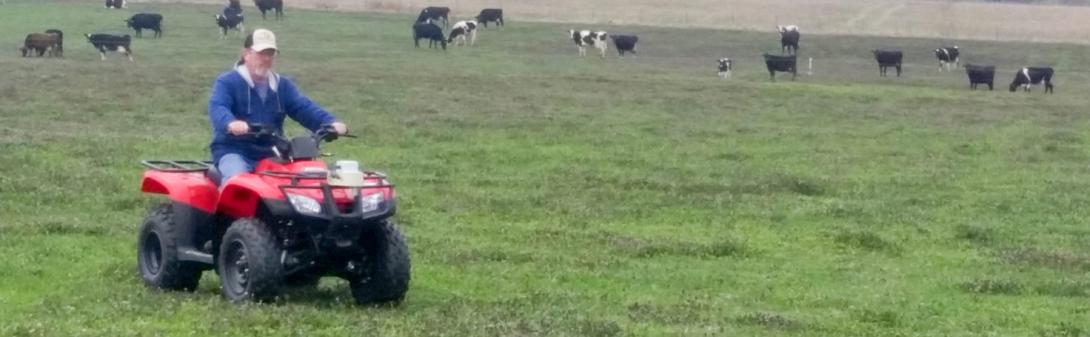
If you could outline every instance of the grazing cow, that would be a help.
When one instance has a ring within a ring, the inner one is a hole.
[[[35,51],[40,58],[47,53],[51,56],[57,56],[56,51],[56,47],[60,38],[57,34],[47,33],[30,33],[25,38],[23,47],[20,48],[23,57],[31,56]]]
[[[887,68],[891,67],[895,67],[898,77],[901,77],[902,69],[903,52],[898,50],[873,50],[872,53],[874,54],[875,58],[879,65],[880,71],[880,76],[887,76]]]
[[[217,14],[215,17],[216,23],[219,28],[222,35],[222,39],[226,39],[228,30],[236,30],[239,36],[245,35],[244,18],[242,14],[232,15]]]
[[[959,50],[957,45],[952,47],[945,47],[934,50],[935,54],[940,63],[939,68],[940,72],[944,70],[950,71],[950,64],[952,63],[955,65],[954,68],[960,67]]]
[[[985,84],[989,87],[989,91],[993,90],[995,67],[992,65],[981,65],[967,64],[965,68],[970,82],[970,86],[971,90],[976,90],[978,84]]]
[[[263,19],[267,19],[266,12],[271,10],[275,12],[275,20],[282,20],[283,16],[283,0],[254,0],[255,5],[261,12]]]
[[[434,48],[435,44],[440,44],[445,51],[447,45],[447,41],[444,38],[442,30],[439,26],[429,22],[418,22],[413,25],[413,31],[414,45],[418,48],[420,39],[429,39],[429,48]]]
[[[732,67],[733,61],[728,58],[722,58],[718,60],[718,74],[721,79],[731,79]]]
[[[162,14],[152,13],[139,13],[134,15],[129,19],[125,21],[129,27],[136,31],[136,37],[142,37],[142,29],[148,29],[154,31],[155,33],[154,37],[157,38],[161,37],[162,31],[161,25],[163,18]]]
[[[781,53],[797,54],[799,47],[800,32],[799,31],[798,26],[792,25],[787,26],[778,26],[778,30],[781,38]]]
[[[101,60],[105,61],[105,53],[108,51],[116,51],[127,56],[131,63],[133,61],[131,45],[131,36],[126,34],[121,36],[108,34],[85,34],[88,40],[100,54]]]
[[[57,57],[63,57],[63,31],[56,29],[49,29],[45,31],[48,34],[53,34],[57,35],[57,42],[55,46],[53,55]]]
[[[1016,91],[1017,87],[1021,86],[1025,92],[1029,92],[1031,88],[1034,84],[1044,84],[1046,93],[1053,93],[1053,84],[1051,83],[1054,72],[1053,68],[1049,67],[1026,67],[1019,70],[1016,74],[1014,79],[1010,85],[1010,92]]]
[[[502,9],[487,8],[481,10],[478,16],[475,17],[477,21],[487,27],[489,22],[495,22],[497,26],[504,26],[503,13]]]
[[[105,8],[109,9],[113,8],[114,9],[118,9],[125,8],[126,6],[125,0],[105,0]]]
[[[636,45],[638,41],[638,36],[634,35],[610,35],[609,38],[612,39],[621,57],[623,57],[626,51],[636,55]]]
[[[443,23],[443,27],[447,27],[449,23],[448,19],[450,8],[448,7],[427,7],[421,11],[416,21],[417,22],[426,22],[429,20],[437,22],[441,19]]]
[[[478,22],[473,20],[468,20],[466,21],[459,21],[453,26],[447,41],[449,43],[454,43],[454,38],[460,38],[463,45],[467,45],[467,36],[469,40],[468,45],[474,46],[477,35]]]
[[[605,59],[605,55],[608,45],[606,42],[608,34],[604,31],[593,32],[588,30],[577,31],[573,30],[569,30],[569,34],[572,39],[579,49],[580,56],[586,56],[586,46],[592,46],[600,50],[600,56]]]
[[[772,81],[775,81],[775,72],[788,72],[792,74],[792,81],[797,77],[797,55],[783,56],[772,55],[765,53],[763,55]]]

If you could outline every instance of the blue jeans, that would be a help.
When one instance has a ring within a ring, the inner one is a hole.
[[[229,153],[223,156],[222,156],[217,164],[217,168],[222,177],[219,183],[221,187],[232,177],[241,174],[251,172],[254,168],[256,162],[236,153]]]

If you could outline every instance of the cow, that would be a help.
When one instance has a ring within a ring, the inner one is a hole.
[[[1025,92],[1029,92],[1031,88],[1034,84],[1044,84],[1046,93],[1053,93],[1053,84],[1051,83],[1054,72],[1053,68],[1049,67],[1024,67],[1017,72],[1014,79],[1010,85],[1009,92],[1015,92],[1017,87],[1021,86]]]
[[[450,32],[447,42],[450,43],[454,43],[454,38],[460,38],[463,45],[469,45],[471,46],[475,44],[477,34],[478,22],[473,20],[469,20],[465,21],[460,21],[455,24]],[[467,44],[467,37],[469,41]]]
[[[785,54],[789,52],[794,55],[798,53],[800,34],[798,26],[793,25],[787,26],[777,26],[780,35],[781,43],[781,53]]]
[[[48,51],[48,56],[57,56],[56,51],[56,47],[60,38],[57,34],[47,33],[29,33],[24,40],[24,45],[20,48],[23,57],[31,56],[35,51],[39,57],[45,56]]]
[[[132,16],[132,17],[125,21],[128,27],[134,29],[136,32],[136,37],[142,37],[142,29],[148,29],[155,32],[154,38],[160,38],[162,33],[161,25],[163,18],[162,14],[152,13],[139,13]]]
[[[487,27],[489,22],[495,22],[497,26],[504,26],[503,13],[502,9],[491,8],[487,8],[481,10],[478,16],[474,17],[477,21]]]
[[[418,22],[413,25],[413,31],[414,45],[419,49],[419,39],[429,39],[429,48],[434,48],[435,44],[440,44],[443,50],[445,50],[447,46],[447,42],[443,35],[442,29],[438,26],[430,22]]]
[[[797,75],[797,56],[795,55],[785,56],[773,55],[765,53],[763,56],[772,81],[775,81],[775,72],[788,72],[792,74],[792,80],[796,79]]]
[[[950,47],[946,47],[935,49],[934,53],[939,61],[939,68],[940,72],[944,70],[950,71],[950,64],[954,63],[954,68],[960,67],[959,50],[957,45]]]
[[[237,31],[239,36],[245,35],[244,17],[241,14],[233,15],[216,14],[214,17],[222,35],[222,39],[227,39],[227,32],[232,29]]]
[[[268,11],[274,11],[276,20],[283,20],[283,0],[254,0],[254,4],[261,12],[263,20],[267,20],[266,13]]]
[[[976,90],[978,84],[985,84],[989,87],[989,91],[993,90],[995,67],[992,65],[981,65],[967,64],[965,69],[970,82],[970,86],[971,90]]]
[[[131,62],[133,61],[131,45],[131,36],[127,34],[122,36],[107,34],[85,34],[88,40],[100,54],[101,60],[105,61],[105,53],[108,51],[116,51],[126,55]]]
[[[717,60],[718,62],[718,74],[721,79],[731,79],[732,67],[733,61],[728,58],[722,58]]]
[[[878,49],[872,51],[879,65],[880,71],[880,76],[887,76],[887,68],[891,67],[895,67],[897,75],[899,78],[903,70],[902,69],[903,52],[898,50],[882,50]]]
[[[636,55],[636,45],[638,41],[638,36],[634,35],[610,35],[609,38],[613,40],[614,44],[622,58],[626,51]]]
[[[49,29],[44,32],[48,34],[53,34],[57,35],[57,41],[53,51],[53,55],[57,57],[63,57],[63,31],[56,29]]]
[[[593,32],[588,30],[577,31],[573,30],[568,30],[570,37],[578,47],[579,49],[580,56],[586,56],[586,46],[592,46],[600,50],[600,54],[602,58],[605,58],[605,54],[608,47],[606,42],[608,34],[604,31]]]
[[[126,4],[125,0],[105,0],[105,8],[108,9],[118,9],[125,8]]]
[[[449,23],[448,19],[449,15],[450,9],[449,7],[427,7],[421,11],[416,21],[417,23],[424,22],[433,21],[437,22],[441,19],[443,23],[443,27],[447,27]]]

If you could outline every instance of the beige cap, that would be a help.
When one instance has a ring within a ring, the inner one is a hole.
[[[252,39],[252,43],[246,43],[249,45],[249,49],[260,52],[269,49],[273,49],[279,51],[277,47],[275,34],[271,31],[266,29],[255,29],[250,36]],[[251,42],[250,40],[245,42]]]

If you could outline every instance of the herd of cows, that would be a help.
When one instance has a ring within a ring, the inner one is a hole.
[[[427,7],[421,11],[412,27],[414,44],[417,48],[421,39],[429,40],[429,47],[440,47],[445,50],[448,43],[453,43],[458,38],[463,45],[473,46],[477,39],[477,30],[483,24],[486,28],[490,22],[502,27],[504,23],[502,8],[488,8],[481,10],[474,20],[457,21],[445,35],[442,28],[449,26],[450,7]],[[763,57],[771,79],[775,81],[776,72],[790,72],[794,80],[797,76],[801,33],[797,25],[778,26],[781,46],[781,55],[764,53]],[[610,39],[622,58],[627,53],[635,54],[639,37],[635,35],[612,35],[604,31],[578,30],[568,30],[570,37],[578,48],[580,56],[585,56],[589,47],[598,49],[600,56],[604,59]],[[27,35],[20,50],[24,58],[36,54],[41,57],[47,54],[58,57],[63,55],[63,31],[56,29],[50,29],[40,33],[36,32]],[[1020,88],[1028,92],[1035,85],[1043,85],[1046,93],[1053,93],[1052,77],[1055,71],[1050,67],[1023,67],[1017,71],[1009,89],[1012,93]],[[132,36],[95,33],[84,35],[105,61],[107,51],[115,51],[126,56],[132,61]],[[244,20],[239,0],[229,0],[228,6],[214,18],[223,38],[227,38],[228,30],[236,30],[240,36],[245,35]],[[136,37],[142,37],[142,30],[151,30],[156,38],[162,37],[163,15],[156,13],[138,13],[126,20],[127,26],[135,31]],[[995,65],[966,64],[964,68],[970,83],[970,89],[974,90],[981,84],[987,85],[990,91],[994,89]],[[897,77],[901,76],[904,53],[900,50],[886,50],[878,49],[872,51],[879,68],[879,76],[887,76],[889,68],[895,69]],[[955,68],[961,67],[959,47],[953,46],[935,49],[934,53],[939,62],[939,71],[951,71],[951,64]],[[283,19],[283,0],[253,0],[265,20],[267,12],[273,12],[277,20]],[[720,58],[718,62],[719,77],[726,79],[730,78],[735,63],[729,58]],[[105,0],[105,8],[119,9],[126,7],[125,0]],[[811,57],[808,66],[812,69],[813,61]]]

